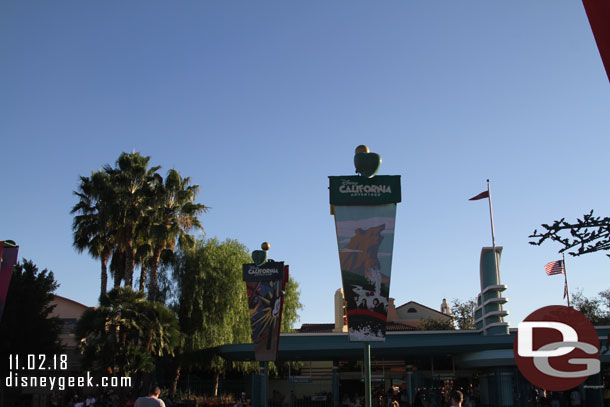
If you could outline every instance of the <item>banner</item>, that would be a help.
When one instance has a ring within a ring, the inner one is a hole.
[[[349,336],[351,342],[385,342],[386,321],[390,283],[396,211],[396,203],[401,201],[400,176],[377,176],[370,178],[359,176],[339,176],[330,178],[330,201],[334,213]]]
[[[255,350],[255,357],[257,361],[273,361],[277,359],[283,302],[283,295],[289,274],[288,267],[281,262],[267,262],[260,266],[253,264],[244,264],[243,269],[243,278],[246,283],[252,333],[252,338]]]
[[[0,257],[1,261],[0,266],[0,318],[1,320],[4,308],[7,294],[14,266],[16,264],[18,255],[18,246],[7,246],[4,242],[0,242]]]

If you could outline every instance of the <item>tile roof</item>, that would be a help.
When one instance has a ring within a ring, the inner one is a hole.
[[[330,323],[304,323],[297,331],[300,333],[325,333],[332,332],[336,324]],[[387,322],[386,327],[386,331],[408,331],[417,330],[417,321],[410,321],[408,322]]]

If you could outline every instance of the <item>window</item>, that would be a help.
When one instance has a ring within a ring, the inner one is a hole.
[[[62,334],[70,334],[74,333],[75,329],[76,329],[77,319],[73,318],[64,318],[60,320],[64,323],[63,324],[61,331]]]

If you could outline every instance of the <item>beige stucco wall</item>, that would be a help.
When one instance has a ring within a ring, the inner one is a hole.
[[[55,307],[51,315],[51,316],[56,317],[63,318],[61,319],[72,318],[79,319],[83,313],[88,307],[84,305],[60,296],[55,296],[55,298],[51,301],[51,305],[55,305]]]
[[[86,309],[90,308],[89,307],[61,296],[55,296],[51,303],[55,307],[51,315],[53,317],[57,317],[63,320],[73,320],[71,321],[64,321],[64,325],[59,336],[62,345],[66,347],[68,353],[74,353],[77,344],[73,330],[75,327],[74,320],[78,320]],[[76,355],[70,359],[76,362]],[[65,322],[70,322],[69,324]]]
[[[409,321],[418,321],[422,319],[427,319],[450,320],[451,317],[426,307],[423,307],[415,303],[411,302],[400,307],[396,311],[400,320]],[[408,312],[409,308],[413,308],[418,312]]]

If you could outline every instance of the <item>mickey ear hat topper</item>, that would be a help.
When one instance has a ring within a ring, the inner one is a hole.
[[[382,159],[379,154],[370,152],[369,146],[364,145],[360,145],[355,149],[354,163],[356,170],[355,172],[366,178],[371,178],[375,176],[379,169],[381,165]]]
[[[252,259],[256,266],[260,266],[266,262],[267,260],[267,253],[270,248],[270,244],[268,242],[264,242],[260,245],[262,250],[254,250],[251,255]]]

